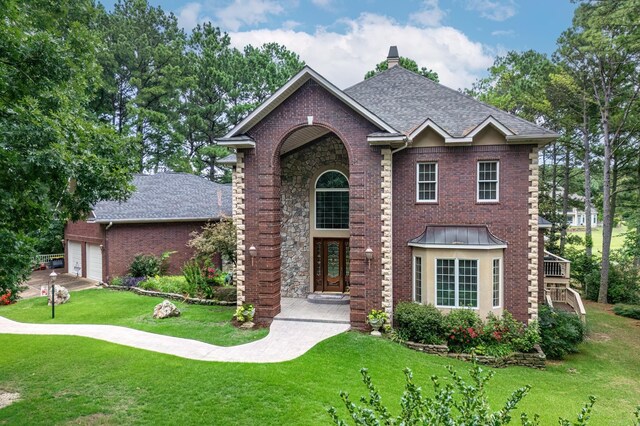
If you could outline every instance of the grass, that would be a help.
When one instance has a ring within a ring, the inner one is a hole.
[[[396,410],[404,383],[402,369],[409,366],[414,372],[414,380],[427,391],[431,390],[429,377],[435,373],[447,382],[444,366],[451,363],[460,371],[468,369],[469,364],[412,351],[389,341],[357,333],[346,333],[320,343],[304,356],[289,362],[274,364],[213,363],[192,361],[79,337],[59,336],[22,336],[0,335],[0,345],[4,369],[0,377],[0,391],[21,392],[22,400],[0,411],[0,424],[24,425],[53,424],[139,424],[306,425],[329,424],[326,408],[334,404],[345,417],[338,393],[341,389],[348,391],[354,399],[366,392],[358,374],[361,367],[368,367],[374,381],[380,387],[384,403]],[[532,384],[532,391],[519,406],[524,411],[541,414],[541,424],[556,424],[559,416],[573,420],[590,394],[598,396],[591,425],[631,425],[634,407],[640,402],[640,344],[639,321],[612,315],[609,306],[588,303],[587,307],[591,338],[581,346],[581,351],[562,362],[551,363],[545,371],[516,367],[498,370],[487,391],[495,409],[515,389],[525,384]],[[6,308],[0,308],[0,316],[7,312]]]
[[[152,317],[154,307],[164,299],[137,295],[133,293],[100,289],[71,292],[71,299],[67,304],[56,306],[56,318],[51,320],[51,309],[47,304],[47,297],[42,297],[22,300],[15,304],[0,308],[0,315],[18,322],[72,324],[106,324],[123,326],[154,333],[193,339],[217,345],[226,346],[237,345],[262,338],[268,333],[268,329],[240,330],[229,323],[235,311],[234,307],[194,305],[173,301],[181,312],[181,316],[172,318],[156,319]]]
[[[615,250],[620,249],[623,247],[625,237],[624,236],[626,229],[623,225],[618,227],[614,227],[612,231],[611,250]],[[603,230],[601,226],[596,228],[592,228],[592,232],[593,246],[594,253],[602,253],[603,234]],[[571,234],[580,236],[584,242],[585,234],[584,229],[579,229],[573,228],[573,230],[569,230],[570,235]]]

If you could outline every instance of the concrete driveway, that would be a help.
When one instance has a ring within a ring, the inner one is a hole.
[[[55,269],[55,270],[48,269],[44,270],[34,271],[29,279],[25,284],[28,288],[20,293],[20,297],[24,299],[40,296],[40,290],[42,285],[46,286],[49,282],[49,275],[54,271],[58,274],[56,281],[56,285],[61,285],[65,287],[70,291],[82,290],[96,287],[98,282],[86,278],[78,277],[74,274],[68,274],[63,272],[63,269]]]

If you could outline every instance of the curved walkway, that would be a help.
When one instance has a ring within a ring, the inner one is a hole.
[[[79,336],[92,338],[123,345],[195,360],[206,361],[257,363],[270,363],[288,361],[299,357],[321,341],[346,331],[350,328],[349,324],[339,323],[325,323],[289,320],[274,320],[266,337],[258,341],[231,347],[222,347],[193,340],[150,333],[119,326],[101,325],[53,324],[19,323],[0,316],[0,334],[61,335]]]

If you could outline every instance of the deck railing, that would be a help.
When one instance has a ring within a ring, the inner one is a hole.
[[[570,264],[571,262],[547,251],[545,251],[544,262],[544,276],[551,278],[559,278],[570,279]]]
[[[579,293],[573,289],[567,286],[566,297],[566,303],[570,305],[576,313],[579,315],[582,322],[586,322],[586,311],[583,304]]]
[[[41,265],[47,265],[52,261],[58,259],[64,259],[64,253],[60,253],[58,254],[39,254],[34,257],[33,264],[37,267]]]

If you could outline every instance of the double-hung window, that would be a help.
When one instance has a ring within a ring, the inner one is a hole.
[[[439,307],[463,307],[478,308],[478,259],[436,259],[436,305]]]
[[[478,170],[477,177],[477,202],[497,202],[499,199],[499,161],[479,161],[477,166]]]
[[[413,301],[418,303],[422,303],[422,257],[418,256],[414,256],[414,260],[413,282],[414,286],[413,297]]]
[[[437,202],[437,178],[438,171],[436,162],[417,163],[417,202]]]
[[[493,259],[492,270],[492,278],[493,276],[492,282],[493,286],[492,291],[492,306],[495,308],[500,306],[501,290],[501,266],[500,264],[501,260],[497,258],[498,259]]]

